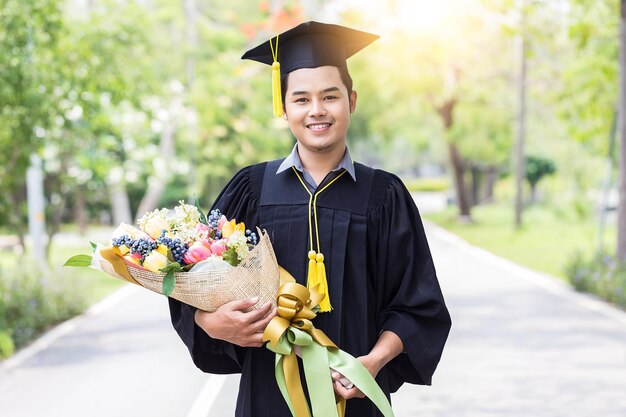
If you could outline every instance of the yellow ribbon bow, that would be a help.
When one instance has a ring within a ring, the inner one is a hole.
[[[393,412],[385,395],[367,369],[355,358],[340,349],[320,330],[315,328],[312,323],[319,308],[319,304],[324,297],[319,291],[317,286],[310,289],[296,283],[294,278],[281,267],[280,272],[280,285],[277,296],[277,314],[270,322],[264,331],[263,340],[269,342],[267,348],[276,353],[275,368],[275,376],[280,390],[292,414],[296,417],[310,417],[311,413],[302,387],[295,349],[300,349],[304,371],[313,413],[316,417],[344,416],[346,400],[335,395],[330,374],[331,368],[345,376],[373,402],[385,417],[393,417]]]
[[[314,342],[324,347],[337,348],[330,338],[322,331],[313,326],[312,321],[317,315],[313,310],[325,296],[319,293],[316,287],[309,290],[304,286],[295,282],[295,280],[287,271],[280,267],[280,285],[277,295],[277,314],[270,322],[264,332],[263,341],[269,341],[273,348],[278,347],[279,343],[291,327],[306,333],[312,338]],[[294,413],[296,417],[311,417],[301,382],[296,353],[292,348],[288,354],[282,356],[282,366],[286,386]],[[341,417],[345,408],[345,399],[337,405],[338,412]],[[297,345],[296,341],[290,340],[290,343]],[[332,385],[328,389],[332,391]]]

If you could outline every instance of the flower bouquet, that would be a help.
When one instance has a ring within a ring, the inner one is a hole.
[[[227,302],[259,296],[258,306],[269,302],[276,306],[276,294],[279,283],[279,268],[267,233],[246,229],[245,223],[238,223],[233,219],[229,220],[217,209],[212,211],[207,218],[199,208],[182,202],[172,210],[159,209],[146,213],[138,222],[138,228],[123,223],[114,230],[110,245],[92,244],[94,255],[77,255],[66,261],[65,266],[93,267],[115,277],[144,287],[150,290],[173,298],[211,313]]]

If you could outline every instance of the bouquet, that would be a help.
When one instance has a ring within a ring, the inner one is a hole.
[[[279,280],[279,270],[269,238],[265,232],[248,230],[244,223],[227,219],[218,209],[212,210],[207,219],[199,207],[181,202],[173,210],[159,209],[147,213],[138,220],[138,228],[122,223],[116,228],[108,245],[92,244],[94,255],[77,255],[66,261],[65,266],[88,266],[101,270],[110,275],[144,287],[209,312],[214,311],[222,305],[231,301],[259,296],[258,306],[270,301],[275,306]]]

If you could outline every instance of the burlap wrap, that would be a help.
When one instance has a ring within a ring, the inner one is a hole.
[[[276,306],[276,296],[279,285],[279,268],[268,234],[264,231],[260,236],[260,241],[239,265],[225,270],[217,270],[175,273],[175,287],[170,297],[203,310],[211,312],[228,302],[258,296],[260,301],[255,306],[261,306],[268,302]],[[155,273],[130,266],[126,267],[133,278],[142,286],[157,293],[162,294],[162,286],[165,273]],[[112,264],[101,258],[100,263],[103,271],[110,275],[123,279],[115,271]]]

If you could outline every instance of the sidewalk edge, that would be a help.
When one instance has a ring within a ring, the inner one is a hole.
[[[518,264],[471,244],[460,237],[428,220],[423,219],[427,233],[436,237],[458,248],[467,252],[489,264],[507,270],[516,276],[544,289],[549,292],[587,309],[622,323],[626,325],[626,312],[593,295],[576,291],[572,285],[552,275],[534,270]]]
[[[95,304],[91,306],[81,314],[57,325],[43,334],[28,345],[0,363],[0,373],[13,369],[49,346],[57,340],[75,329],[84,321],[88,318],[99,314],[111,308],[135,292],[139,288],[134,285],[129,284],[122,287]]]

